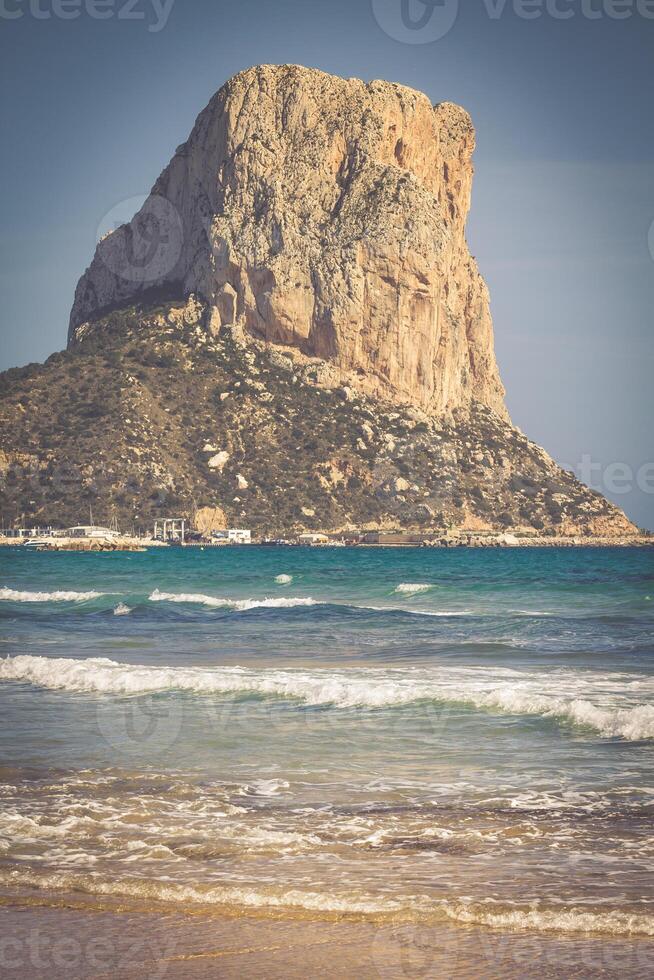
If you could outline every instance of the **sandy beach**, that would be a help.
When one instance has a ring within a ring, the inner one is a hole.
[[[77,897],[40,896],[26,899],[27,904],[0,906],[1,951],[0,966],[3,977],[29,980],[47,975],[52,980],[99,980],[116,977],[126,980],[147,977],[151,980],[259,977],[271,978],[357,977],[363,980],[446,977],[461,980],[482,976],[487,980],[510,976],[555,978],[646,977],[654,971],[654,940],[643,940],[496,932],[472,928],[345,921],[293,920],[281,918],[145,912],[107,902],[102,911],[90,909]]]

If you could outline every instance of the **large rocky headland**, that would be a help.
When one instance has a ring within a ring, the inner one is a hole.
[[[145,526],[158,517],[214,514],[216,522],[269,534],[311,530],[499,531],[626,541],[638,531],[620,510],[576,480],[511,424],[495,357],[488,291],[464,238],[473,178],[474,129],[466,110],[396,84],[342,79],[296,66],[258,66],[233,77],[212,99],[132,220],[103,237],[75,292],[67,350],[1,376],[0,504],[5,521],[75,523],[92,509],[97,520]]]

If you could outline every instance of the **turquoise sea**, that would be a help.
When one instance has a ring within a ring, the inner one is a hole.
[[[141,554],[50,554],[0,548],[0,887],[4,896],[77,894],[89,902],[116,895],[157,908],[254,909],[291,917],[351,915],[374,921],[472,923],[490,929],[642,939],[654,936],[654,776],[654,552],[650,549],[578,549],[456,550],[348,548],[300,549],[245,547],[218,549],[153,549]]]

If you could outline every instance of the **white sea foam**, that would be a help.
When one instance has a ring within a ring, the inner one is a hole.
[[[203,695],[231,695],[248,693],[259,696],[296,700],[311,706],[330,705],[339,708],[387,708],[421,702],[456,704],[517,715],[533,715],[593,730],[603,736],[637,740],[654,738],[654,680],[640,675],[614,674],[568,669],[553,671],[523,671],[496,667],[490,677],[486,667],[403,668],[334,670],[318,669],[260,669],[237,667],[173,667],[132,665],[99,658],[80,660],[22,655],[0,661],[0,680],[28,682],[48,689],[101,694],[130,695],[167,691],[182,691]]]
[[[339,605],[345,608],[367,610],[378,612],[400,612],[412,615],[435,617],[464,617],[477,615],[473,610],[410,610],[405,607],[385,605],[384,606],[348,604],[310,598],[266,597],[262,599],[245,599],[239,600],[213,596],[202,593],[168,593],[156,589],[148,596],[151,602],[166,602],[176,604],[188,604],[201,605],[212,608],[230,609],[236,611],[246,611],[259,608],[288,608],[316,606],[330,604]]]
[[[51,811],[44,819],[40,811],[34,815],[12,812],[0,812],[0,851],[6,851],[13,845],[19,849],[27,845],[35,855],[38,850],[43,858],[52,857],[52,846],[60,842],[67,855],[79,853],[78,845],[91,839],[115,852],[110,858],[130,861],[123,853],[147,848],[154,850],[165,848],[168,856],[176,862],[182,862],[189,851],[196,857],[211,856],[236,843],[240,850],[251,852],[268,851],[271,847],[288,852],[302,852],[320,845],[321,841],[315,835],[252,825],[233,817],[240,809],[235,807],[213,810],[202,822],[200,808],[189,808],[178,815],[147,812],[153,799],[141,800],[137,797],[133,800],[144,808],[139,815],[124,802],[123,807],[104,807],[88,801],[83,805],[93,814],[71,815],[60,818]],[[169,847],[159,838],[166,835],[168,839],[183,835],[187,838],[180,845],[181,852],[177,852],[177,845]],[[87,847],[81,853],[91,861],[93,856]],[[82,808],[63,804],[62,809],[82,810]],[[64,851],[59,849],[59,857],[64,856]],[[275,795],[259,793],[254,795]]]
[[[239,791],[239,795],[275,796],[290,788],[288,781],[281,779],[272,779],[268,780],[260,779],[245,785]]]
[[[411,919],[417,916],[423,921],[431,915],[436,919],[444,917],[461,923],[478,924],[501,929],[518,929],[522,931],[607,934],[614,936],[654,936],[654,916],[616,910],[592,911],[579,909],[541,910],[502,909],[487,905],[472,905],[445,900],[431,901],[424,896],[402,896],[395,899],[364,894],[354,895],[332,894],[290,889],[282,892],[263,888],[208,884],[192,885],[163,880],[131,878],[111,879],[93,875],[70,873],[39,873],[27,870],[2,870],[0,874],[0,884],[11,887],[30,887],[51,891],[77,891],[92,895],[113,896],[181,905],[212,905],[262,909],[308,910],[319,913],[340,913],[360,915],[391,915]]]
[[[479,615],[472,610],[440,610],[436,611],[422,610],[411,610],[411,614],[416,615],[436,617],[467,617]]]
[[[495,909],[491,906],[478,906],[460,905],[445,903],[443,909],[447,917],[462,923],[485,925],[492,928],[525,930],[543,932],[555,931],[569,933],[598,933],[623,936],[628,935],[654,936],[654,916],[630,913],[614,910],[599,912],[574,908],[557,910],[531,909],[527,910],[513,909],[503,910]]]
[[[288,574],[280,574],[275,577],[275,582],[281,585],[290,584],[293,580],[293,576]]]
[[[400,583],[394,591],[397,593],[411,595],[422,593],[427,591],[434,587],[430,584],[420,583]]]
[[[197,886],[149,879],[104,880],[94,876],[60,873],[40,874],[29,871],[0,871],[0,883],[11,886],[28,886],[48,890],[73,890],[98,895],[111,895],[179,904],[199,904],[235,906],[260,909],[271,908],[303,909],[321,912],[339,912],[361,914],[387,913],[409,907],[405,903],[391,899],[376,899],[370,896],[355,897],[331,895],[290,889],[281,893],[254,888],[214,885]]]
[[[410,609],[406,607],[398,606],[355,605],[351,608],[355,608],[379,612],[399,612],[414,616],[441,617],[466,617],[480,615],[472,610],[440,610]]]
[[[16,590],[4,587],[0,589],[0,600],[19,602],[32,602],[36,603],[55,602],[82,602],[98,598],[106,594],[105,593],[93,591],[80,592],[73,591],[32,592]]]
[[[132,609],[124,603],[120,601],[113,611],[115,616],[123,616],[131,614]]]
[[[265,598],[260,600],[252,599],[237,600],[193,593],[168,593],[155,589],[149,597],[150,601],[157,602],[166,602],[182,604],[188,603],[202,605],[215,608],[225,608],[237,611],[247,611],[259,608],[288,608],[313,606],[319,604],[313,598]]]

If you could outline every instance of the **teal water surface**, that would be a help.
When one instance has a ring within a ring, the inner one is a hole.
[[[652,750],[654,739],[654,561],[651,549],[295,549],[294,548],[154,549],[142,554],[51,554],[4,548],[0,553],[0,616],[4,657],[0,664],[0,764],[0,883],[11,894],[29,889],[119,895],[183,907],[202,904],[283,910],[290,914],[348,913],[478,922],[492,927],[654,936],[651,882],[654,869]]]

